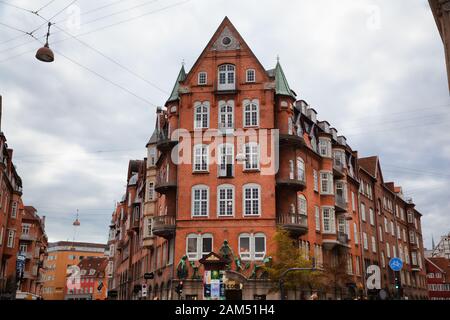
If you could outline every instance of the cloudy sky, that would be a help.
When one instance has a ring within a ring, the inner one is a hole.
[[[191,67],[224,17],[228,16],[266,68],[273,68],[278,54],[292,88],[319,112],[319,119],[327,120],[349,139],[349,144],[363,156],[380,155],[386,181],[397,181],[423,214],[424,243],[430,248],[432,234],[436,238],[450,231],[449,163],[450,159],[450,100],[446,80],[443,46],[426,0],[341,0],[290,1],[260,0],[103,0],[95,1],[79,0],[62,12],[74,0],[57,0],[44,7],[50,0],[0,0],[0,93],[3,97],[2,129],[15,153],[15,163],[24,183],[24,201],[47,216],[47,233],[51,241],[73,239],[72,223],[79,208],[81,225],[76,237],[80,241],[105,242],[112,209],[124,190],[128,160],[144,158],[146,144],[154,125],[155,106],[164,104],[184,59],[187,70]],[[39,46],[39,42],[9,27],[29,32],[41,27],[32,34],[42,42],[46,31],[42,19],[25,10],[6,5],[5,2],[32,11],[45,7],[38,14],[48,19],[55,15],[50,44],[55,51],[56,61],[50,65],[34,60],[34,52]]]

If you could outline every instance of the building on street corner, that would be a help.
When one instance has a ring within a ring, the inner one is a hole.
[[[67,276],[71,267],[79,265],[85,258],[92,257],[96,257],[100,258],[105,257],[106,245],[102,244],[64,241],[59,241],[61,242],[49,243],[47,251],[47,255],[44,261],[45,274],[42,292],[42,296],[44,300],[64,300],[66,296],[66,292]]]
[[[411,199],[404,198],[401,187],[392,182],[385,181],[378,157],[362,158],[327,120],[319,120],[317,111],[291,88],[280,62],[272,69],[265,69],[229,19],[225,18],[188,73],[182,66],[165,106],[157,109],[155,129],[147,144],[147,159],[129,161],[126,191],[112,215],[109,237],[109,299],[247,299],[297,299],[314,294],[309,287],[287,290],[281,294],[273,291],[274,282],[265,275],[264,267],[277,259],[277,248],[273,239],[278,229],[286,230],[315,268],[330,276],[327,286],[318,292],[320,299],[353,299],[364,296],[378,300],[380,288],[384,290],[388,298],[426,299],[427,295],[420,215]],[[379,265],[381,286],[376,292],[366,288],[367,267]],[[395,257],[402,259],[405,267],[396,275],[389,268],[389,260]]]

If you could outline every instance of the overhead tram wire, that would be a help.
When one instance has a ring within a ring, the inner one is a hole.
[[[51,1],[47,3],[47,4],[40,8],[41,9],[36,10],[36,12],[39,12],[43,10],[53,3],[54,2],[57,0],[51,0]]]
[[[161,8],[147,12],[143,14],[133,17],[108,25],[83,33],[74,35],[78,37],[90,34],[118,25],[132,21],[146,16],[152,14],[160,12],[192,1],[193,0],[184,0],[186,1],[181,1]],[[0,60],[0,63],[14,59],[17,56],[13,56],[2,60]],[[68,40],[72,38],[67,38],[53,42],[53,44],[60,43]],[[93,20],[80,24],[82,26],[94,22]],[[21,56],[32,51],[29,51],[18,54],[17,57]],[[126,9],[115,13],[122,13],[130,9]],[[38,37],[43,40],[47,35],[42,35],[44,36]],[[103,16],[102,19],[110,17],[111,15]],[[53,33],[54,35],[62,32],[61,31]],[[99,21],[101,19],[95,19],[95,21]],[[31,41],[27,43],[21,45],[24,45],[34,41]]]

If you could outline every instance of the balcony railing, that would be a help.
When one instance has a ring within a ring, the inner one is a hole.
[[[279,136],[279,140],[280,146],[292,147],[296,147],[299,148],[306,145],[304,138],[299,136],[295,134],[280,134]]]
[[[177,187],[177,183],[175,179],[173,178],[166,179],[168,178],[166,177],[158,177],[155,186],[155,191],[162,194],[165,194],[172,190],[175,190]]]
[[[308,232],[308,220],[306,215],[297,214],[293,213],[290,213],[286,214],[279,214],[277,217],[277,224],[294,235],[297,236],[305,234]]]
[[[176,227],[176,219],[174,215],[166,215],[164,216],[160,216],[154,217],[153,222],[153,234],[164,238],[170,238],[174,235]]]
[[[34,235],[26,234],[21,234],[20,236],[20,240],[27,241],[36,241],[37,239],[38,238]]]
[[[175,146],[178,144],[178,141],[170,139],[172,138],[170,137],[169,137],[167,133],[160,133],[158,137],[157,146],[158,149],[163,152],[168,151],[169,151]]]
[[[337,194],[335,196],[335,202],[336,212],[346,212],[347,208],[347,202],[344,197],[344,196]]]

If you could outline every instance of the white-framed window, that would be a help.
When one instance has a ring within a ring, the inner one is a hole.
[[[408,249],[406,245],[404,246],[405,262],[407,264],[409,264],[410,263],[410,259],[408,258],[410,258]]]
[[[246,72],[246,82],[251,83],[256,82],[256,73],[254,69],[247,69]]]
[[[305,196],[303,195],[299,195],[298,198],[298,212],[300,215],[307,216],[307,201]]]
[[[19,249],[19,253],[20,253],[22,254],[27,252],[28,251],[27,248],[27,244],[20,244]]]
[[[294,133],[294,122],[292,117],[289,117],[288,120],[288,133],[289,135],[293,135]]]
[[[326,172],[322,171],[320,172],[321,188],[321,194],[327,194],[332,195],[333,193],[333,174],[330,172]]]
[[[401,231],[400,226],[397,225],[397,239],[399,239],[400,241],[401,237]]]
[[[411,230],[409,233],[409,239],[411,244],[414,244],[415,242],[415,232]]]
[[[407,242],[407,240],[406,229],[404,229],[402,230],[403,236],[403,241],[406,242]]]
[[[205,129],[209,128],[210,109],[210,105],[207,101],[202,103],[198,102],[197,101],[194,105],[194,129]]]
[[[154,201],[155,199],[155,186],[154,182],[149,182],[148,189],[147,188],[148,192],[148,201]]]
[[[314,186],[314,190],[315,192],[319,192],[318,174],[317,170],[313,169],[313,174]]]
[[[391,227],[391,235],[395,237],[395,230],[394,223],[391,219],[390,223]]]
[[[201,259],[213,251],[213,234],[189,234],[186,239],[186,254],[189,260],[196,261]]]
[[[357,223],[353,223],[354,229],[354,243],[357,244],[359,243],[359,235],[357,225]]]
[[[389,233],[389,226],[388,221],[386,217],[384,217],[384,221],[385,231],[387,233]]]
[[[384,252],[381,252],[381,256],[382,266],[384,268],[386,268],[386,261],[385,257]]]
[[[221,177],[226,177],[230,178],[234,176],[234,145],[230,143],[225,143],[220,145],[219,144],[218,151],[219,149],[218,156],[219,172],[218,176]]]
[[[402,221],[405,221],[405,212],[403,208],[400,208],[400,217]]]
[[[198,75],[198,85],[206,85],[207,83],[207,72],[199,72]]]
[[[207,217],[209,214],[209,187],[204,185],[197,185],[199,186],[194,186],[192,189],[192,216],[195,217]]]
[[[374,216],[374,212],[373,208],[369,208],[369,215],[370,223],[372,226],[375,225]]]
[[[219,104],[219,128],[220,130],[233,129],[234,127],[234,102],[235,101],[232,100],[228,101],[220,101]]]
[[[389,258],[391,257],[390,246],[388,242],[386,242],[386,253],[388,258]]]
[[[243,211],[245,216],[256,216],[261,215],[261,187],[256,184],[248,184],[243,186]]]
[[[418,265],[417,258],[417,252],[413,251],[411,253],[411,261],[412,265]]]
[[[341,201],[345,203],[347,202],[347,196],[346,198],[347,192],[347,187],[345,181],[339,180],[335,183],[336,192],[335,194],[337,198]]]
[[[356,210],[356,203],[355,198],[355,194],[352,190],[351,194],[352,206],[352,211],[355,212]]]
[[[321,156],[331,158],[331,140],[328,138],[319,138],[319,153]]]
[[[259,233],[253,234],[244,233],[239,235],[239,254],[242,260],[247,261],[259,261],[263,260],[266,254],[266,237],[263,233]]]
[[[380,225],[378,229],[379,229],[379,241],[382,242],[383,240],[383,231],[381,225]]]
[[[3,225],[0,230],[0,246],[4,245],[3,244],[4,229]]]
[[[315,227],[316,231],[320,232],[321,228],[320,217],[320,208],[317,206],[315,206]]]
[[[12,218],[16,218],[17,216],[17,205],[18,205],[16,201],[13,201],[12,203],[12,207],[11,216]]]
[[[306,180],[305,171],[305,164],[303,159],[299,157],[297,159],[297,179],[300,181],[304,181]]]
[[[366,213],[365,208],[366,208],[364,203],[361,203],[361,217],[362,221],[366,222],[364,221],[366,221]]]
[[[22,224],[21,233],[24,235],[28,235],[30,230],[31,225],[29,224]]]
[[[228,185],[222,185],[218,186],[217,193],[217,208],[218,216],[234,216],[235,192],[234,185],[230,185],[226,184]]]
[[[148,156],[149,166],[155,166],[156,164],[156,158],[157,156],[156,147],[149,147],[148,150]]]
[[[230,64],[225,64],[218,67],[218,90],[234,90],[235,88],[235,66]]]
[[[258,143],[254,142],[251,142],[244,145],[245,157],[245,170],[259,170],[260,164],[260,156],[259,147]]]
[[[244,100],[244,127],[255,127],[259,126],[259,101],[255,99],[255,100],[252,101],[248,100]]]
[[[336,229],[335,214],[334,208],[330,207],[323,207],[322,210],[322,215],[323,233],[327,233],[332,234],[336,233]]]
[[[208,146],[203,144],[198,144],[200,145],[195,145],[193,148],[193,154],[194,158],[193,165],[193,171],[196,172],[204,172],[208,171],[209,166],[208,159],[209,152],[209,148]]]
[[[9,248],[13,248],[15,243],[15,230],[9,230],[8,232],[7,247]]]
[[[376,241],[374,236],[371,237],[372,243],[372,252],[375,253],[377,252]]]
[[[413,215],[412,211],[408,211],[407,216],[408,223],[413,223]]]
[[[363,246],[365,250],[368,250],[368,238],[366,233],[364,231],[363,234]]]

